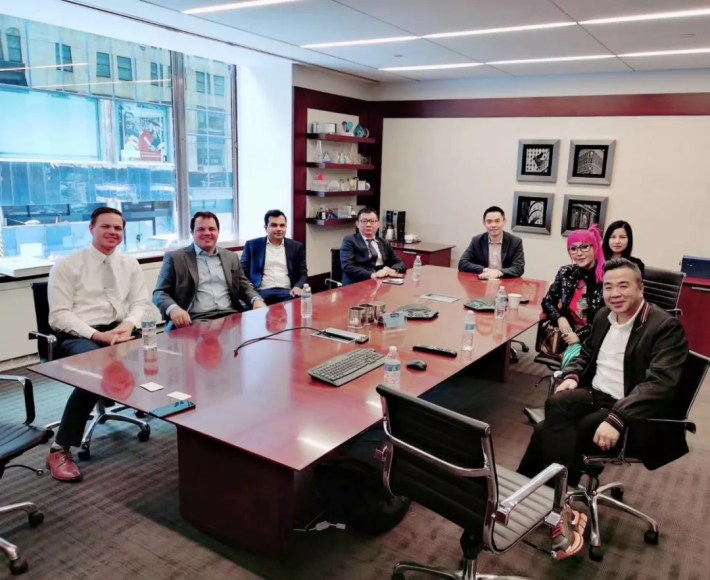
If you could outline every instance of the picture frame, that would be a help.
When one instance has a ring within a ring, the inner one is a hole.
[[[586,229],[595,222],[603,233],[604,229],[608,197],[604,196],[571,195],[567,194],[564,197],[564,203],[562,219],[561,232],[563,236],[567,236],[573,231],[581,229]]]
[[[517,181],[544,182],[556,183],[560,140],[551,140],[537,139],[535,140],[519,140],[517,166]]]
[[[523,232],[547,235],[551,235],[551,227],[554,198],[554,194],[550,193],[530,192],[525,192],[515,191],[514,196],[512,218],[512,231],[519,232]]]
[[[594,140],[580,141],[572,140],[570,144],[570,149],[567,179],[567,183],[579,183],[601,185],[610,185],[612,176],[616,140]]]

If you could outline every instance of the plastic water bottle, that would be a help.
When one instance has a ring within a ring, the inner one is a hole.
[[[476,331],[476,320],[474,311],[468,310],[465,316],[464,323],[464,328],[462,336],[462,343],[461,347],[463,351],[472,351],[474,347],[474,339]]]
[[[302,319],[311,319],[313,311],[312,294],[310,286],[307,283],[303,285],[303,290],[301,296],[301,315]]]
[[[420,256],[417,254],[413,263],[413,273],[412,278],[414,282],[419,282],[421,279],[422,265],[422,261]]]
[[[505,288],[501,285],[498,291],[496,296],[495,307],[495,318],[502,319],[505,317],[506,310],[507,304],[507,294]]]
[[[147,350],[157,348],[156,321],[152,311],[149,308],[145,313],[141,321],[142,347]]]
[[[401,363],[396,346],[390,346],[389,351],[384,362],[384,385],[391,388],[399,388],[400,384],[401,368]]]

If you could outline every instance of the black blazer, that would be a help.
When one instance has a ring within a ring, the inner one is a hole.
[[[669,431],[661,426],[638,421],[650,418],[678,419],[675,404],[677,388],[688,353],[688,346],[684,330],[679,321],[656,306],[645,303],[634,322],[624,356],[624,396],[616,402],[606,421],[621,430],[630,426],[630,438],[643,463],[650,469],[655,469],[687,453],[688,449],[683,429],[675,430],[675,435],[669,438]],[[580,385],[589,387],[596,372],[596,363],[600,347],[611,326],[608,317],[610,310],[606,306],[595,315],[590,336],[583,344],[580,355],[564,370],[563,378],[575,377]]]
[[[264,273],[267,237],[265,236],[247,241],[241,255],[241,265],[246,275],[257,289],[261,285]],[[307,272],[305,248],[301,243],[285,237],[284,241],[287,266],[290,283],[290,288],[298,287],[302,288],[307,281]]]
[[[522,239],[507,232],[503,232],[503,237],[501,253],[503,277],[521,277],[524,273],[525,262]],[[458,270],[462,272],[481,273],[488,265],[489,261],[488,232],[474,237],[458,263]]]
[[[340,257],[343,274],[342,284],[346,285],[369,279],[376,269],[372,264],[371,258],[364,238],[358,233],[346,236],[341,243]],[[377,236],[375,240],[383,259],[384,264],[402,274],[406,271],[406,265],[396,254],[388,242]]]

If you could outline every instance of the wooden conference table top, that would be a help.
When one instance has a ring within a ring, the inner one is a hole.
[[[465,301],[474,298],[493,298],[501,283],[479,281],[475,275],[458,272],[451,268],[424,266],[420,283],[415,284],[409,275],[401,287],[372,280],[316,294],[313,298],[313,328],[347,328],[348,308],[361,303],[384,301],[388,312],[410,303],[427,303],[440,314],[435,320],[409,321],[405,330],[386,330],[374,324],[358,331],[368,335],[369,342],[359,347],[312,336],[312,330],[295,330],[243,347],[236,358],[232,352],[241,342],[302,324],[299,299],[158,335],[157,357],[143,351],[140,339],[32,367],[33,371],[68,384],[112,399],[144,412],[170,403],[166,395],[176,390],[191,395],[197,408],[169,417],[170,422],[297,471],[303,469],[382,419],[381,405],[374,387],[383,380],[383,369],[376,370],[338,388],[312,380],[306,371],[330,358],[357,348],[373,347],[384,355],[390,345],[397,346],[403,362],[401,390],[417,397],[536,323],[548,283],[525,279],[507,279],[502,282],[508,292],[517,292],[530,299],[530,303],[508,313],[504,320],[495,320],[491,313],[477,314],[478,329],[473,353],[453,359],[414,351],[411,346],[420,343],[460,350]],[[462,298],[451,304],[421,298],[427,293],[438,293]],[[403,364],[414,358],[426,360],[429,368],[424,372],[407,369]],[[139,385],[151,381],[166,387],[152,393]]]

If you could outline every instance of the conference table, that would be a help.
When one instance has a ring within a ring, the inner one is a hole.
[[[475,376],[505,380],[511,339],[537,323],[547,282],[527,279],[480,282],[476,276],[444,267],[424,266],[420,281],[414,282],[409,273],[401,286],[371,280],[313,295],[313,320],[301,320],[299,299],[159,334],[157,352],[143,351],[140,339],[31,367],[39,374],[111,399],[146,413],[169,403],[168,394],[175,391],[188,394],[197,407],[166,419],[177,427],[180,514],[196,528],[231,545],[257,554],[274,555],[288,547],[295,526],[313,516],[312,467],[382,420],[382,409],[375,387],[384,380],[382,367],[338,388],[313,380],[306,371],[335,356],[360,348],[373,348],[385,355],[389,346],[397,346],[402,361],[401,391],[419,397],[463,369],[474,368]],[[316,337],[313,330],[295,328],[302,326],[347,328],[349,307],[381,300],[389,312],[407,304],[426,304],[440,313],[434,320],[408,320],[405,329],[386,329],[376,324],[356,330],[370,338],[364,345],[346,344]],[[498,320],[490,313],[479,313],[473,352],[460,352],[466,301],[473,298],[494,298],[501,282],[509,293],[518,292],[531,301]],[[415,344],[428,344],[460,351],[455,359],[411,350]],[[429,363],[425,372],[405,368],[406,361],[419,358]],[[423,298],[427,292],[460,298],[450,304]],[[243,346],[235,357],[234,349],[242,342],[281,331],[274,337]],[[154,382],[166,388],[152,393],[139,385]]]

